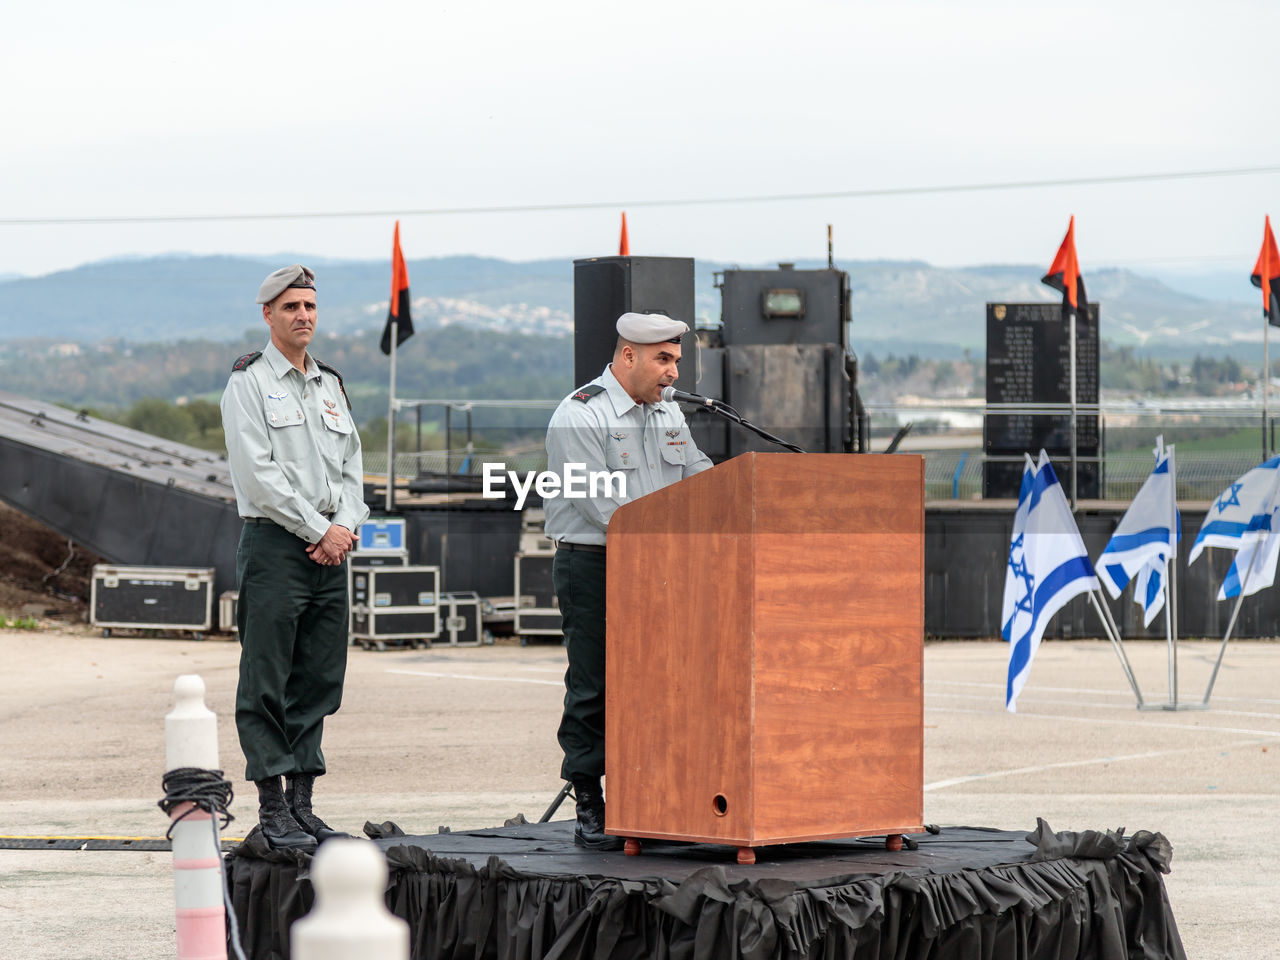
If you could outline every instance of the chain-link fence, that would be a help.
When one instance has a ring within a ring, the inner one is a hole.
[[[1086,476],[1096,476],[1096,496],[1109,500],[1131,500],[1152,470],[1156,436],[1176,446],[1177,487],[1179,500],[1200,501],[1214,499],[1227,485],[1276,451],[1275,417],[1269,417],[1264,431],[1262,406],[1249,400],[1205,398],[1114,402],[1077,406],[1078,467],[1082,491]],[[909,431],[897,450],[925,456],[926,495],[929,500],[974,500],[993,488],[983,480],[995,463],[1017,474],[1023,451],[1035,458],[1042,446],[1049,448],[1061,480],[1067,485],[1071,429],[1070,407],[1065,404],[1023,405],[988,405],[979,400],[936,401],[908,398],[896,403],[866,403],[871,422],[872,450],[881,450],[909,424]],[[1025,451],[1008,441],[1011,436],[1024,437]]]
[[[1177,492],[1179,500],[1200,501],[1213,499],[1229,484],[1260,462],[1260,456],[1243,453],[1185,453],[1178,451],[1176,456]],[[982,498],[985,456],[980,451],[924,451],[926,500],[973,500]],[[1106,456],[1101,458],[1103,466],[1102,499],[1131,501],[1154,466],[1154,457],[1124,456]]]
[[[1203,399],[1114,402],[1077,407],[1078,436],[1096,438],[1096,446],[1080,446],[1078,459],[1082,478],[1087,470],[1097,473],[1096,492],[1103,500],[1132,500],[1153,467],[1155,438],[1162,435],[1166,445],[1175,443],[1178,498],[1187,501],[1208,501],[1276,448],[1275,423],[1269,422],[1264,449],[1261,406],[1248,401]],[[1050,447],[1061,480],[1067,485],[1070,414],[1067,405],[987,405],[979,400],[932,401],[910,398],[894,403],[866,403],[871,423],[872,452],[882,451],[905,426],[911,426],[897,450],[924,455],[927,500],[976,500],[984,496],[984,474],[997,462],[1018,471],[1022,450],[995,447],[989,440],[997,435],[1007,439],[1013,430],[992,429],[993,424],[1016,422],[1030,440],[1025,451],[1034,458],[1042,445]],[[522,436],[518,446],[506,446],[500,431],[476,427],[474,449],[397,451],[395,473],[400,480],[443,475],[482,476],[487,462],[521,473],[546,469],[546,455],[541,443]],[[366,474],[386,476],[386,454],[382,451],[364,452]],[[549,417],[549,411],[528,412],[534,416]]]
[[[524,452],[519,451],[471,453],[456,451],[431,450],[419,452],[396,452],[396,476],[402,480],[431,475],[452,475],[483,476],[485,462],[501,464],[503,470],[513,470],[521,473],[544,470],[546,466],[546,455],[544,451]],[[385,451],[364,451],[363,464],[365,473],[372,476],[386,476],[387,455]]]

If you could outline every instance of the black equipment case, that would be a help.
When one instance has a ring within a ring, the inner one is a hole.
[[[110,636],[112,628],[191,631],[201,640],[212,624],[214,569],[98,564],[93,567],[91,589],[91,624],[102,629],[104,636]]]
[[[385,649],[389,640],[416,646],[428,646],[440,633],[439,568],[435,566],[390,566],[372,567],[350,566],[350,640],[366,648]]]
[[[513,632],[520,637],[521,645],[526,645],[529,638],[559,638],[563,637],[562,618],[552,580],[553,553],[526,554],[518,552],[514,558],[515,610]]]

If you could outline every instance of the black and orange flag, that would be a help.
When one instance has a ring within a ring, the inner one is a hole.
[[[619,245],[619,256],[628,256],[630,255],[627,225],[625,211],[621,216],[621,229]]]
[[[1263,312],[1270,325],[1280,327],[1280,257],[1268,215],[1265,222],[1263,243],[1251,277],[1252,284],[1261,288],[1263,295]]]
[[[1067,233],[1047,273],[1042,278],[1042,282],[1063,293],[1062,314],[1064,320],[1073,313],[1079,315],[1079,311],[1088,303],[1084,283],[1079,268],[1074,239],[1074,215],[1070,219]]]
[[[395,227],[392,258],[392,275],[389,314],[381,337],[380,347],[383,353],[389,355],[391,351],[391,342],[393,327],[396,332],[396,346],[398,347],[414,333],[410,310],[410,294],[408,274],[400,244],[399,223],[397,219]]]

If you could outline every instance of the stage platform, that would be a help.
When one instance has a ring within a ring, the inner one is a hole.
[[[639,857],[585,852],[572,845],[571,820],[426,836],[374,836],[390,863],[387,906],[410,924],[413,960],[472,958],[583,960],[625,957],[694,960],[793,958],[900,958],[1152,960],[1186,958],[1161,877],[1169,868],[1172,848],[1162,835],[1143,831],[1129,837],[1093,831],[1054,834],[1041,820],[1034,833],[959,826],[911,837],[903,851],[888,852],[881,837],[760,847],[756,865],[738,866],[733,847],[647,840]],[[287,960],[289,925],[312,907],[307,857],[268,851],[256,829],[226,860],[232,900],[249,960]],[[395,833],[392,824],[366,828],[373,835]]]

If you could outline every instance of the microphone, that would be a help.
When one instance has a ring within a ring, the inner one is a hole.
[[[671,386],[665,386],[661,392],[661,399],[666,402],[679,401],[706,407],[712,409],[721,406],[720,401],[699,395],[678,390]]]
[[[661,400],[665,402],[680,401],[696,405],[703,408],[706,412],[713,413],[740,425],[750,430],[766,440],[784,447],[794,452],[803,453],[803,448],[774,436],[750,423],[735,410],[720,400],[678,390],[669,385],[661,390]]]

